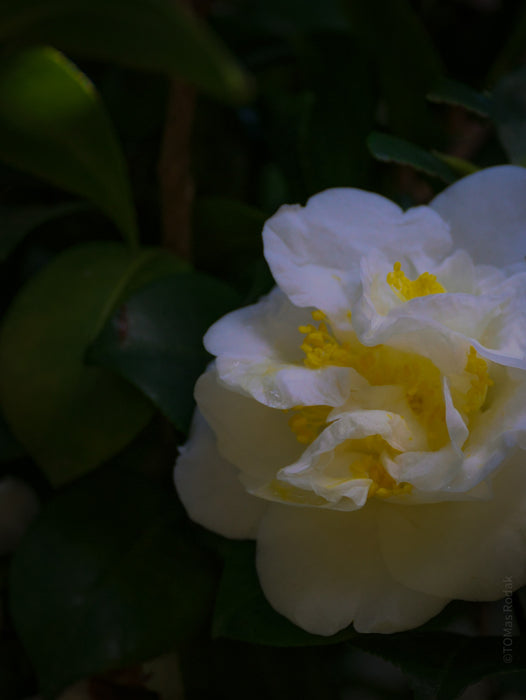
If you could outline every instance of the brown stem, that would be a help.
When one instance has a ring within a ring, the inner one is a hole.
[[[192,128],[195,109],[195,89],[180,79],[173,79],[170,90],[159,168],[159,173],[163,230],[163,246],[167,248],[183,259],[189,260],[191,256],[191,219],[194,190],[194,185],[190,170],[191,160],[191,142]]]

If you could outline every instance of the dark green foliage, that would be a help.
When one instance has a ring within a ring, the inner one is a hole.
[[[63,687],[77,679],[109,669],[145,660],[170,650],[199,631],[205,623],[212,597],[214,576],[214,563],[194,544],[174,506],[174,494],[161,489],[142,477],[121,471],[101,470],[60,492],[41,514],[17,552],[11,573],[10,590],[11,610],[17,630],[34,664],[45,698],[54,698]]]
[[[150,419],[153,409],[150,403],[128,384],[105,370],[84,365],[84,354],[124,294],[140,281],[146,282],[178,269],[178,262],[160,251],[150,250],[135,256],[123,245],[108,242],[88,244],[71,249],[57,258],[29,283],[11,306],[0,336],[0,394],[6,418],[15,435],[55,484],[63,483],[93,468],[123,448]]]
[[[246,98],[250,89],[247,77],[219,41],[202,23],[179,4],[170,0],[78,0],[3,0],[0,7],[0,40],[10,46],[30,44],[49,44],[73,54],[171,74],[176,73],[214,95],[234,101]]]
[[[367,141],[370,151],[378,160],[412,166],[428,175],[439,178],[448,184],[457,180],[455,174],[450,167],[436,156],[421,148],[405,140],[390,135],[373,132],[369,137]]]
[[[134,294],[119,307],[88,352],[89,362],[113,370],[138,388],[184,433],[188,430],[194,406],[193,389],[196,380],[204,370],[210,358],[202,344],[202,337],[212,322],[239,304],[239,299],[233,291],[219,281],[201,274],[194,273],[167,277]]]
[[[51,49],[37,48],[18,53],[0,63],[0,157],[12,165],[37,175],[60,187],[85,197],[101,208],[117,225],[125,239],[132,245],[137,245],[137,229],[125,163],[106,113],[89,81],[60,53]]]

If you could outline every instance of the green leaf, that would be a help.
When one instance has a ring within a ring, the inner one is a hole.
[[[487,117],[491,114],[492,104],[490,95],[481,93],[462,83],[448,79],[443,79],[427,94],[427,99],[435,103],[443,103],[462,107],[483,117]]]
[[[499,139],[502,144],[512,163],[526,165],[526,67],[523,67],[504,77],[495,87],[493,95],[493,108],[492,115],[496,126]]]
[[[11,252],[29,232],[46,222],[60,217],[86,210],[88,205],[76,202],[48,206],[0,206],[0,262],[6,260]]]
[[[507,41],[493,64],[486,80],[487,85],[492,85],[510,70],[522,62],[524,55],[524,48],[526,44],[526,4],[523,3],[521,7],[517,10],[517,16],[513,19],[513,23],[509,26],[514,29],[510,33]]]
[[[324,645],[336,643],[349,639],[357,635],[351,627],[330,637],[311,634],[298,627],[274,610],[266,600],[260,586],[255,566],[255,544],[251,542],[233,543],[228,547],[216,602],[213,623],[213,635],[246,642],[282,647]]]
[[[447,165],[454,173],[461,177],[477,172],[481,169],[471,162],[459,157],[432,150],[431,154]]]
[[[161,276],[179,268],[177,262],[166,261],[161,251],[145,251],[134,257],[124,245],[104,242],[87,244],[67,250],[31,280],[15,299],[6,316],[0,335],[0,398],[6,418],[15,436],[34,458],[54,484],[60,484],[90,470],[123,448],[147,423],[153,412],[151,404],[132,387],[106,370],[85,366],[84,360],[85,351],[101,329],[121,298],[141,277],[146,282],[154,277],[156,265]]]
[[[9,44],[31,43],[36,44],[50,44],[68,53],[144,69],[179,75],[211,94],[228,100],[239,101],[250,95],[250,85],[245,73],[213,33],[197,18],[189,13],[182,4],[173,0],[62,0],[3,0],[0,10],[0,40]]]
[[[60,493],[45,508],[21,544],[14,558],[10,580],[10,605],[16,628],[36,669],[44,697],[56,698],[63,687],[78,679],[114,668],[132,665],[171,650],[177,644],[198,632],[205,622],[211,606],[215,576],[213,562],[193,542],[178,519],[175,496],[141,476],[112,470],[100,470]]]
[[[4,58],[0,65],[0,158],[15,167],[27,171],[52,183],[57,186],[86,198],[105,212],[114,222],[130,245],[136,246],[138,237],[135,216],[125,162],[111,124],[93,86],[83,74],[59,52],[48,48],[35,48]]]
[[[390,135],[377,132],[372,132],[366,141],[373,156],[381,161],[408,165],[433,177],[438,178],[449,184],[455,181],[457,177],[451,168],[439,158],[425,150],[407,141]]]
[[[398,135],[425,144],[437,135],[437,127],[425,96],[442,77],[442,66],[440,58],[424,28],[407,0],[369,0],[365,2],[345,0],[351,24],[351,31],[376,64],[378,74],[386,104],[390,129]]]
[[[352,645],[376,655],[394,664],[410,677],[416,690],[435,700],[453,700],[468,686],[487,676],[503,673],[526,671],[526,646],[523,640],[517,637],[513,638],[513,663],[507,663],[504,658],[506,651],[502,637],[490,637],[474,638],[446,632],[420,632],[416,631],[391,635],[360,635],[351,640]]]
[[[188,274],[166,277],[133,295],[118,309],[89,350],[88,357],[89,361],[118,373],[146,394],[181,431],[188,429],[194,405],[193,394],[194,385],[210,358],[202,344],[202,337],[212,322],[238,304],[239,298],[229,287],[216,280],[201,274]]]

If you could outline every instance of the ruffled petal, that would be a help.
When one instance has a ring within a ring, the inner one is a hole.
[[[315,306],[343,324],[348,310],[360,287],[359,263],[363,255],[374,249],[382,250],[388,255],[395,255],[401,251],[415,251],[415,257],[441,258],[451,246],[451,239],[446,224],[428,207],[417,207],[405,213],[394,203],[378,195],[359,190],[342,188],[327,190],[309,199],[306,206],[284,206],[265,224],[263,235],[265,255],[275,279],[294,304],[302,307]]]
[[[200,413],[195,411],[188,443],[181,447],[174,474],[176,489],[191,519],[200,524],[226,537],[243,539],[255,537],[257,526],[266,508],[265,502],[249,494],[239,480],[239,472],[234,466],[220,455],[217,449],[215,435]]]
[[[256,482],[264,483],[273,478],[279,469],[297,459],[303,448],[298,442],[288,423],[290,415],[284,411],[272,409],[228,388],[220,382],[216,369],[212,365],[196,384],[195,394],[198,407],[217,436],[219,453],[239,469],[243,474],[252,476]]]
[[[510,165],[485,169],[464,178],[447,188],[430,203],[430,207],[434,210],[449,224],[455,245],[468,251],[476,262],[500,266],[509,265],[523,261],[526,254],[526,169]]]
[[[493,600],[502,597],[502,581],[504,577],[512,577],[515,589],[526,583],[526,472],[524,468],[525,452],[518,450],[508,459],[493,482],[493,497],[486,501],[454,502],[414,506],[410,508],[385,508],[379,519],[379,529],[382,552],[390,572],[399,582],[431,595],[470,600]]]
[[[217,370],[222,381],[237,390],[270,407],[281,409],[288,409],[298,405],[318,405],[339,406],[344,402],[349,392],[353,371],[342,367],[328,367],[313,371],[303,365],[304,354],[301,350],[303,337],[298,328],[313,321],[310,312],[292,305],[280,289],[276,288],[256,305],[243,308],[228,314],[213,325],[205,335],[204,344],[208,351],[217,356]]]
[[[420,593],[396,581],[386,567],[380,551],[376,529],[376,508],[369,506],[361,510],[349,513],[282,506],[272,503],[261,522],[257,545],[257,569],[264,593],[273,607],[296,624],[314,634],[331,635],[346,627],[353,621],[356,631],[391,633],[416,627],[440,611],[448,601],[444,598]]]

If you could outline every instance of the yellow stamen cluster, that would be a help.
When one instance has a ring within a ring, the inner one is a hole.
[[[373,482],[369,488],[368,497],[387,498],[411,493],[413,486],[406,482],[396,482],[381,463],[381,453],[386,452],[393,456],[399,454],[379,435],[375,435],[359,440],[348,440],[344,447],[353,451],[363,452],[362,456],[352,462],[350,466],[351,473],[354,478],[368,478]]]
[[[327,424],[327,418],[332,409],[331,407],[322,405],[316,406],[298,406],[291,409],[295,413],[290,418],[288,422],[290,428],[295,435],[298,441],[303,444],[309,444],[314,441],[322,430]]]
[[[401,263],[397,261],[394,265],[393,272],[388,273],[386,280],[402,301],[408,301],[414,298],[434,294],[444,293],[447,290],[437,281],[436,276],[427,272],[422,273],[417,279],[411,280],[407,277],[401,268]]]
[[[411,410],[425,430],[429,449],[438,451],[449,439],[440,370],[427,358],[383,345],[371,347],[364,346],[355,338],[351,341],[340,342],[333,334],[322,311],[316,310],[311,314],[317,325],[309,324],[298,328],[305,337],[300,347],[305,354],[304,365],[314,371],[329,366],[352,367],[373,386],[394,385],[403,387],[406,400]],[[407,482],[397,482],[382,465],[382,454],[394,458],[398,453],[378,434],[359,440],[348,440],[338,448],[354,453],[349,468],[353,478],[369,478],[372,482],[367,497],[386,498],[410,493],[413,487]],[[494,384],[489,377],[488,363],[476,354],[475,347],[470,347],[465,368],[470,378],[470,386],[460,399],[459,409],[468,415],[481,409],[485,401],[488,387]],[[414,280],[407,279],[400,262],[396,262],[386,280],[403,302],[425,295],[444,293],[445,289],[437,280],[435,275],[425,272]],[[328,416],[332,409],[326,406],[296,406],[288,423],[300,443],[307,444],[313,442],[327,425]]]
[[[440,372],[428,358],[381,345],[368,347],[356,342],[353,346],[348,342],[341,343],[332,335],[325,322],[320,322],[318,329],[312,324],[300,327],[299,331],[306,336],[301,347],[305,354],[304,366],[313,369],[318,369],[328,366],[338,366],[354,368],[374,386],[395,384],[405,387],[405,395],[409,405],[426,430],[430,449],[435,450],[446,444],[448,437]]]

